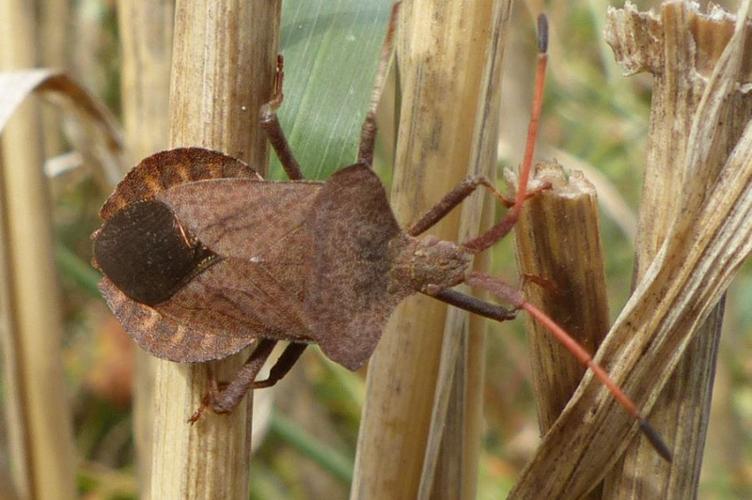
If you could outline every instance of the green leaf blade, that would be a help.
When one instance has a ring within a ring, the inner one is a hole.
[[[324,179],[339,168],[355,162],[361,125],[367,110],[392,3],[388,0],[369,1],[357,0],[313,0],[302,2],[285,2],[282,15],[282,51],[285,58],[285,70],[284,101],[279,111],[280,121],[306,177],[314,179]],[[272,178],[285,178],[279,163],[273,156],[272,167]]]

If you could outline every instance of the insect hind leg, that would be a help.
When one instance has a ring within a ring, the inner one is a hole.
[[[275,340],[264,339],[257,346],[244,364],[236,373],[232,380],[227,384],[220,387],[215,378],[211,376],[211,386],[204,398],[201,405],[194,413],[188,421],[192,424],[199,420],[204,411],[209,408],[216,413],[229,413],[237,406],[253,384],[256,377],[277,343]]]
[[[252,387],[255,389],[270,387],[274,385],[286,375],[298,360],[307,347],[307,344],[299,343],[291,343],[286,347],[284,351],[270,371],[269,378],[254,382]]]

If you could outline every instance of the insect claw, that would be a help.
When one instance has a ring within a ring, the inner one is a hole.
[[[522,288],[528,283],[532,283],[546,290],[550,291],[554,293],[559,293],[559,291],[554,280],[538,275],[526,273],[522,273]]]
[[[191,416],[187,421],[190,425],[195,424],[201,417],[206,409],[209,405],[208,399],[210,397],[207,393],[204,397],[200,406]]]

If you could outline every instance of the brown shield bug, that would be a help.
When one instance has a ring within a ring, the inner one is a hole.
[[[634,418],[662,456],[670,461],[670,452],[631,401],[579,345],[513,287],[492,276],[470,271],[472,258],[505,236],[515,224],[525,199],[541,105],[546,59],[547,31],[545,17],[539,17],[539,53],[533,110],[517,193],[508,213],[488,231],[466,242],[455,243],[421,235],[481,185],[504,199],[485,178],[467,178],[407,230],[399,227],[390,208],[384,188],[370,168],[376,131],[373,108],[364,121],[357,163],[336,172],[325,182],[304,181],[274,112],[281,103],[282,68],[280,59],[274,99],[262,109],[262,124],[291,181],[265,182],[251,167],[223,154],[198,148],[184,148],[158,153],[140,162],[118,186],[100,211],[105,224],[94,234],[94,263],[105,275],[99,286],[110,308],[137,343],[155,356],[178,362],[202,362],[224,358],[257,341],[257,348],[227,387],[212,390],[204,405],[219,413],[231,411],[249,389],[270,386],[286,374],[309,343],[317,343],[330,359],[352,370],[362,366],[373,352],[388,318],[398,303],[411,294],[421,292],[453,305],[499,321],[513,318],[513,312],[451,290],[463,282],[485,289],[517,310],[525,309],[540,322],[601,380]],[[264,381],[254,380],[278,340],[291,342]],[[391,53],[395,8],[384,48],[374,96],[378,97]],[[203,407],[195,413],[192,422],[199,418]]]

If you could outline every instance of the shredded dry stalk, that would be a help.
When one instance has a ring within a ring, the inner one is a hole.
[[[610,11],[606,34],[618,60],[632,73],[643,69],[653,73],[653,94],[646,170],[638,230],[636,280],[641,280],[675,218],[682,188],[693,183],[693,172],[687,170],[687,146],[691,140],[691,125],[711,72],[733,32],[734,18],[716,7],[708,14],[700,13],[698,4],[674,2],[664,4],[658,13],[640,13],[632,6]],[[650,491],[663,498],[690,498],[697,495],[723,311],[722,300],[699,330],[650,415],[651,421],[673,446],[674,461],[670,464],[657,459],[643,438],[636,438],[623,458],[608,477],[606,494],[611,497],[643,495],[648,481]],[[732,92],[715,131],[717,146],[710,149],[700,167],[706,177],[717,175],[752,114],[752,98],[746,93]],[[739,84],[749,83],[749,74],[743,69]],[[642,69],[634,64],[642,59],[651,63]],[[750,59],[748,49],[742,59]]]
[[[276,58],[280,10],[280,1],[250,2],[237,0],[226,2],[204,0],[199,2],[177,1],[176,8],[170,99],[170,146],[201,146],[221,151],[261,169],[267,162],[266,138],[259,126],[259,107],[270,98]],[[199,406],[208,386],[208,368],[206,364],[186,365],[160,360],[154,389],[156,405],[155,412],[151,490],[152,498],[248,498],[249,483],[251,394],[229,415],[218,416],[208,412],[193,426],[186,421]],[[213,365],[220,380],[228,380],[249,355],[245,352]]]
[[[470,132],[476,124],[487,46],[491,31],[493,1],[460,1],[449,4],[432,0],[402,3],[398,33],[397,56],[402,86],[402,98],[394,180],[391,200],[401,224],[410,224],[467,175],[475,140]],[[417,498],[427,446],[432,458],[439,449],[441,429],[436,428],[428,445],[441,347],[439,332],[445,331],[446,306],[428,297],[415,297],[403,302],[393,315],[368,369],[368,397],[362,419],[351,499]],[[440,237],[456,241],[459,227],[459,210],[430,231]],[[431,491],[432,484],[427,477],[422,490],[424,495]],[[465,428],[458,423],[454,429]]]
[[[616,185],[605,175],[593,165],[581,158],[556,147],[547,149],[538,155],[545,158],[554,158],[566,165],[568,169],[581,171],[597,193],[597,200],[606,218],[618,226],[628,241],[634,242],[636,234],[637,218],[635,212],[628,204]]]
[[[658,252],[597,353],[596,360],[607,365],[612,376],[645,413],[650,411],[687,347],[726,289],[741,264],[752,249],[752,126],[748,125],[719,174],[705,168],[708,158],[722,147],[730,147],[718,126],[725,118],[725,105],[738,90],[737,81],[742,64],[745,42],[744,22],[737,21],[733,35],[711,75],[697,111],[693,118],[685,159],[685,177],[678,199],[678,214]],[[597,484],[637,432],[637,426],[588,373],[567,407],[546,436],[534,459],[513,492],[514,498],[579,498]],[[661,495],[644,482],[642,494],[650,498]],[[740,10],[741,19],[746,19],[751,4],[746,0]]]

